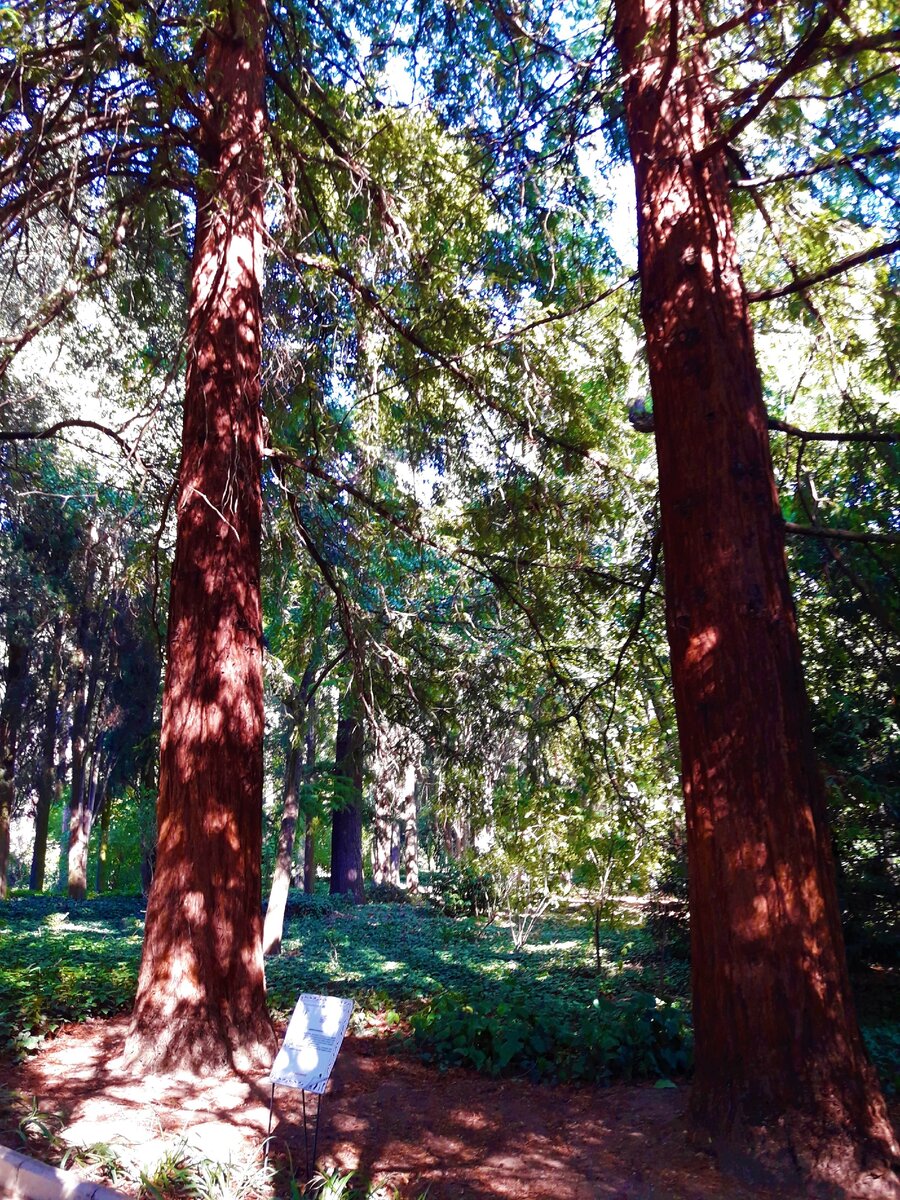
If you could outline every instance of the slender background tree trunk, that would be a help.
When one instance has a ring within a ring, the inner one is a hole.
[[[289,893],[295,833],[299,808],[299,789],[303,758],[299,746],[291,745],[288,754],[285,772],[284,802],[275,863],[263,931],[263,955],[280,955],[286,905]]]
[[[358,702],[353,694],[352,687],[347,702],[350,709],[338,719],[335,755],[335,774],[342,793],[342,805],[332,813],[331,869],[330,894],[343,894],[361,903],[364,898],[362,855],[362,795],[364,732]]]
[[[625,114],[636,177],[642,314],[646,333],[658,457],[667,618],[687,813],[696,1063],[691,1105],[694,1127],[716,1147],[723,1165],[795,1181],[798,1172],[809,1180],[853,1188],[872,1165],[885,1168],[897,1150],[874,1075],[865,1055],[855,1018],[845,962],[821,780],[814,756],[759,374],[734,237],[724,150],[715,146],[716,124],[697,10],[661,0],[618,0],[616,33],[625,79]],[[896,1186],[887,1175],[872,1188]]]
[[[260,586],[261,489],[261,288],[263,265],[264,2],[229,3],[207,35],[205,116],[188,332],[188,364],[161,738],[156,869],[148,901],[144,947],[127,1055],[143,1067],[207,1069],[225,1063],[244,1069],[270,1066],[275,1037],[266,1006],[262,948],[261,869],[263,703]]]
[[[7,661],[4,699],[0,711],[0,899],[5,899],[8,892],[8,878],[10,847],[10,826],[14,801],[17,747],[24,713],[25,693],[27,680],[28,646],[17,636],[11,621],[7,624]]]
[[[63,622],[60,617],[55,623],[53,640],[51,646],[41,746],[40,771],[38,781],[38,796],[35,815],[35,835],[29,884],[31,890],[39,892],[43,890],[44,882],[50,813],[54,798],[56,777],[56,759],[60,728],[61,661]]]
[[[316,873],[315,850],[315,818],[313,808],[312,780],[316,765],[317,745],[317,702],[314,694],[309,700],[307,707],[307,723],[305,741],[306,764],[303,792],[304,826],[303,861],[302,866],[304,894],[314,894]]]

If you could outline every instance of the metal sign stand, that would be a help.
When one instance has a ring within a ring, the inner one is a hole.
[[[318,1096],[313,1134],[312,1172],[315,1170],[323,1094],[326,1088],[353,1010],[353,1000],[302,993],[294,1010],[283,1042],[270,1072],[271,1093],[264,1165],[268,1162],[273,1117],[275,1086],[285,1086],[300,1090],[304,1125],[304,1149],[307,1180],[311,1177],[309,1151],[309,1136],[306,1099],[307,1092]]]
[[[306,1091],[301,1089],[301,1096],[304,1132],[305,1178],[310,1179],[315,1170],[323,1093],[318,1093],[319,1098],[316,1105],[316,1111],[313,1140],[312,1170],[310,1170],[309,1145],[308,1122],[307,1123]],[[275,1085],[273,1081],[271,1088],[269,1115],[264,1160],[264,1168],[268,1166],[269,1149],[273,1117]]]

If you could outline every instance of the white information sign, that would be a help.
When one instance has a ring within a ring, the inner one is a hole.
[[[310,994],[301,994],[290,1020],[284,1040],[271,1069],[269,1079],[272,1084],[286,1086],[321,1095],[325,1089],[346,1032],[354,1005],[351,999]]]

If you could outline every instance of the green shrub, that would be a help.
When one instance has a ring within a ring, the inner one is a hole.
[[[37,1048],[43,1039],[63,1022],[110,1015],[131,1006],[135,992],[142,931],[142,898],[112,896],[79,903],[53,896],[31,896],[9,901],[2,912],[2,954],[0,958],[0,1054],[19,1057]]]
[[[451,916],[478,916],[491,914],[495,911],[498,900],[496,881],[490,873],[478,871],[470,861],[452,862],[442,869],[431,876],[431,901],[445,914]]]
[[[285,921],[299,919],[320,919],[330,916],[346,905],[342,897],[316,893],[312,894],[307,894],[297,889],[290,889],[285,910]]]
[[[511,1072],[554,1080],[607,1082],[613,1079],[653,1078],[686,1071],[690,1067],[691,1035],[686,1012],[641,992],[618,1002],[597,996],[588,1006],[510,989],[499,1002],[486,997],[467,1004],[459,995],[443,993],[412,1017],[415,1040],[425,1057],[443,1065],[464,1065],[495,1075]]]
[[[410,893],[404,888],[389,882],[379,883],[367,882],[365,886],[366,900],[370,903],[382,904],[387,903],[409,903],[411,899]]]

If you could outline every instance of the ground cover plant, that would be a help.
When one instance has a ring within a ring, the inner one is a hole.
[[[301,990],[349,995],[357,1002],[356,1022],[395,1032],[409,1048],[440,1067],[459,1064],[491,1075],[512,1074],[552,1082],[651,1079],[662,1085],[690,1071],[691,1039],[687,964],[680,956],[663,953],[646,928],[632,917],[601,926],[599,972],[591,911],[573,909],[542,919],[533,940],[516,952],[508,929],[498,922],[446,915],[432,906],[388,903],[349,904],[336,897],[290,893],[282,954],[266,962],[268,1001],[276,1018],[287,1019]],[[144,906],[141,896],[113,896],[75,903],[60,897],[13,897],[0,915],[0,1055],[22,1056],[34,1050],[63,1023],[114,1014],[131,1007],[137,975]],[[896,1093],[900,1084],[900,1017],[882,997],[867,1015],[866,1040],[888,1092]]]

